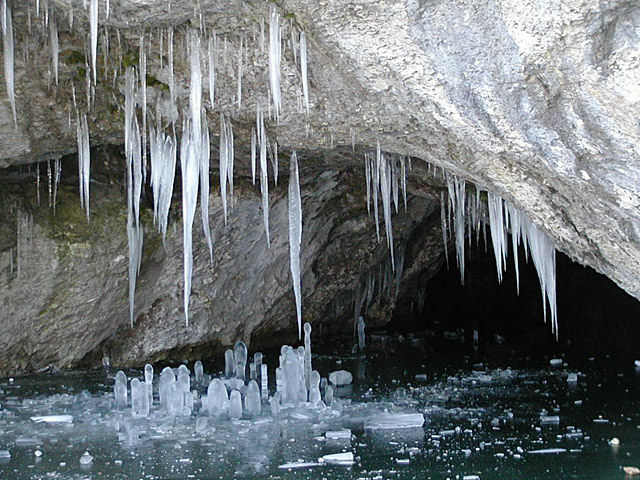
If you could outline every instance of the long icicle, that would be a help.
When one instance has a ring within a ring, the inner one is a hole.
[[[301,338],[302,328],[301,295],[301,290],[300,253],[302,234],[302,209],[300,191],[297,154],[294,150],[291,155],[290,166],[290,172],[288,192],[289,200],[289,235],[290,257],[290,268],[292,276],[294,294],[296,303],[296,308],[299,339]]]
[[[304,31],[300,33],[300,65],[301,69],[302,83],[303,93],[306,111],[307,116],[309,113],[309,95],[308,80],[307,47],[306,34]]]
[[[52,64],[54,72],[54,76],[56,85],[60,84],[59,83],[59,42],[57,24],[54,16],[50,22],[50,35],[52,60]]]
[[[279,22],[279,16],[276,5],[274,3],[271,8],[269,31],[269,73],[271,92],[273,101],[275,120],[279,119],[282,106],[280,83],[281,73],[280,69],[281,59],[281,42]]]
[[[210,153],[210,143],[208,125],[204,111],[202,117],[202,138],[200,160],[200,199],[203,229],[210,255],[211,264],[213,264],[213,248],[210,228],[209,225],[209,175]]]
[[[14,43],[12,17],[12,9],[10,4],[7,4],[7,0],[2,0],[2,16],[3,47],[5,82],[8,96],[12,109],[14,124],[17,128],[17,118],[15,94],[14,59]]]
[[[93,81],[94,85],[96,84],[97,80],[97,51],[98,29],[98,0],[91,0],[90,9],[90,29],[91,49],[91,53]]]
[[[90,148],[88,127],[86,115],[81,116],[77,120],[77,132],[78,154],[79,186],[81,205],[85,210],[88,221],[90,217],[89,200],[90,161]]]
[[[265,130],[263,113],[258,103],[258,138],[260,149],[260,169],[261,173],[260,178],[262,199],[263,219],[268,248],[270,248],[269,219],[268,181],[267,166],[267,154],[266,150],[268,141]]]

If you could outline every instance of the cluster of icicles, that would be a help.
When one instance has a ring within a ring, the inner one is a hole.
[[[213,243],[209,227],[209,165],[211,151],[206,107],[203,103],[203,63],[207,69],[210,114],[216,109],[216,71],[219,67],[218,51],[223,50],[224,61],[228,58],[226,37],[222,49],[214,32],[207,33],[201,17],[199,30],[191,30],[186,37],[190,76],[188,105],[182,113],[182,133],[179,150],[175,126],[178,108],[174,72],[174,30],[170,27],[166,33],[169,79],[169,107],[156,103],[155,122],[148,122],[147,105],[147,48],[144,35],[139,37],[139,65],[127,67],[125,73],[125,151],[127,163],[127,196],[128,214],[130,318],[133,326],[136,279],[140,267],[144,229],[140,219],[140,200],[144,184],[149,177],[154,197],[154,222],[165,240],[173,188],[178,150],[182,174],[183,235],[184,243],[184,302],[185,320],[188,326],[192,271],[192,231],[199,191],[204,235],[213,263]],[[526,255],[531,255],[540,279],[546,319],[546,303],[550,307],[552,329],[557,333],[555,282],[555,249],[548,237],[514,206],[491,192],[487,193],[486,211],[477,186],[475,198],[467,198],[464,180],[443,171],[448,187],[448,199],[442,198],[442,229],[446,245],[450,234],[455,238],[458,265],[464,282],[464,241],[489,221],[500,282],[506,266],[507,230],[511,231],[515,265],[518,273],[517,249],[522,243]],[[256,101],[256,122],[251,132],[251,162],[252,180],[255,185],[258,167],[266,242],[270,246],[269,215],[268,156],[271,160],[274,182],[278,177],[278,144],[268,138],[264,117],[278,121],[282,112],[281,82],[282,28],[277,7],[272,4],[269,19],[268,46],[268,66],[269,88],[266,102]],[[399,193],[401,189],[405,208],[407,204],[406,173],[408,158],[383,154],[378,141],[376,152],[365,156],[365,170],[368,212],[373,208],[377,238],[380,242],[379,205],[381,200],[387,243],[391,257],[390,270],[382,277],[399,281],[401,274],[397,274],[391,217],[394,208],[399,211]],[[302,211],[297,160],[297,155],[293,151],[290,162],[289,191],[289,228],[290,262],[299,334],[302,322],[301,301],[300,252],[302,233]],[[228,217],[228,201],[233,205],[234,173],[234,137],[230,114],[222,112],[220,116],[219,156],[220,186],[225,225]],[[80,201],[89,219],[90,146],[87,112],[80,113],[73,83],[71,84],[77,130]],[[14,79],[14,45],[11,4],[1,0],[5,80],[14,120],[17,125]],[[89,17],[89,51],[86,72],[87,111],[95,97],[99,16],[99,0],[84,1]],[[291,50],[300,70],[300,86],[299,107],[309,111],[307,40],[304,31],[297,36],[291,28]],[[57,85],[59,52],[58,27],[49,6],[41,9],[39,0],[35,0],[36,15],[49,28],[53,74]],[[371,273],[360,295],[356,295],[356,319],[373,297],[374,279]],[[236,109],[242,108],[243,42],[241,37],[237,60]],[[266,45],[264,19],[260,26],[261,49]],[[109,37],[104,29],[105,77]],[[54,171],[54,197],[59,174],[59,160]],[[163,43],[165,36],[160,34],[160,65],[163,61]],[[105,19],[109,17],[109,0],[104,0]],[[73,10],[69,11],[69,25],[73,29]],[[51,204],[51,169],[49,165],[49,195]],[[120,69],[114,69],[114,85]],[[206,49],[200,44],[206,36]],[[147,144],[150,152],[150,163],[147,158]]]
[[[188,105],[182,113],[182,133],[179,150],[175,126],[178,107],[174,74],[174,31],[171,27],[167,32],[170,107],[166,106],[159,98],[156,103],[155,120],[148,121],[147,76],[147,47],[144,34],[139,37],[139,63],[137,67],[128,66],[124,73],[124,129],[127,170],[127,230],[129,246],[129,276],[130,318],[133,326],[136,282],[140,267],[144,233],[140,215],[141,195],[148,178],[154,195],[154,222],[165,240],[174,183],[177,157],[179,152],[182,177],[184,259],[184,300],[185,322],[189,323],[189,302],[193,264],[192,245],[193,224],[199,191],[203,231],[213,264],[213,242],[209,226],[210,133],[207,118],[207,110],[212,114],[216,109],[216,71],[219,67],[218,50],[222,50],[223,62],[227,59],[227,41],[220,48],[218,38],[214,32],[206,33],[203,22],[199,29],[190,30],[186,37],[190,78]],[[280,90],[282,43],[282,29],[278,7],[271,5],[268,41],[268,73],[270,86],[266,101],[256,101],[256,123],[251,132],[251,165],[253,184],[259,167],[264,227],[268,246],[270,246],[269,217],[268,157],[270,156],[275,183],[278,178],[278,144],[268,138],[264,116],[277,122],[282,111],[282,100]],[[100,6],[98,0],[84,1],[89,17],[89,51],[86,71],[87,111],[81,114],[76,95],[75,84],[71,85],[77,132],[79,186],[81,203],[89,220],[90,144],[87,116],[95,95],[95,86],[98,80],[97,55]],[[300,267],[300,252],[302,233],[302,211],[297,160],[297,155],[293,151],[290,162],[289,209],[291,267],[299,333],[302,319]],[[225,224],[228,218],[228,200],[233,206],[234,172],[234,137],[230,114],[222,112],[220,116],[220,139],[219,154],[220,186]],[[6,86],[16,126],[17,122],[14,82],[14,53],[11,2],[1,0]],[[49,29],[53,70],[57,85],[59,52],[58,29],[53,9],[45,3],[40,9],[40,2],[36,0],[35,13]],[[306,36],[304,32],[296,35],[291,27],[291,47],[300,64],[301,88],[307,113],[309,106],[308,94]],[[241,37],[237,65],[236,109],[240,109],[242,102],[242,79],[245,54]],[[209,107],[205,107],[203,99],[203,78],[208,78]],[[109,46],[105,27],[104,45],[106,70],[106,57]],[[164,36],[160,34],[160,60],[162,65]],[[263,50],[265,37],[263,20],[260,33]],[[110,8],[107,0],[103,10],[108,20]],[[69,25],[73,29],[73,9],[69,14]],[[206,52],[201,44],[203,37],[207,37]],[[203,63],[207,68],[207,75],[203,75]],[[29,9],[29,31],[31,27],[31,13]],[[115,69],[114,83],[119,75]]]
[[[467,181],[441,168],[442,177],[446,181],[448,196],[442,193],[440,198],[442,231],[447,265],[449,240],[452,236],[456,247],[456,257],[463,285],[465,272],[465,241],[471,242],[474,231],[478,240],[481,229],[484,229],[486,240],[486,226],[489,224],[499,283],[501,283],[508,255],[508,233],[511,233],[512,252],[514,259],[518,294],[520,289],[518,250],[522,244],[527,261],[530,255],[537,272],[541,288],[545,323],[547,318],[547,303],[550,311],[552,333],[558,334],[556,295],[556,272],[555,247],[546,234],[515,206],[494,193],[475,185],[475,196],[467,196]],[[382,268],[369,271],[358,285],[355,294],[355,319],[359,318],[362,308],[366,310],[373,300],[377,285],[378,296],[385,291],[390,294],[393,280],[399,283],[404,261],[404,248],[400,249],[401,256],[399,260],[394,258],[393,233],[391,217],[393,209],[399,213],[399,191],[402,191],[406,211],[406,181],[407,167],[411,169],[410,158],[383,153],[378,142],[376,154],[365,155],[365,166],[367,209],[370,214],[372,204],[377,237],[380,242],[379,221],[379,205],[381,201],[387,242],[392,260]],[[481,191],[486,191],[486,203],[482,200]],[[435,175],[436,168],[430,165]]]

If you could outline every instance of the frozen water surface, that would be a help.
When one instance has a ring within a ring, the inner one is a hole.
[[[367,356],[348,357],[352,344],[328,349],[313,345],[313,369],[324,379],[332,372],[342,369],[353,374],[353,384],[335,388],[331,408],[319,403],[282,404],[275,383],[280,351],[264,352],[260,362],[268,367],[269,395],[258,409],[260,374],[252,382],[226,378],[224,357],[200,365],[165,371],[166,381],[174,381],[184,396],[179,408],[161,406],[158,389],[164,365],[154,365],[153,402],[148,416],[133,416],[131,406],[131,379],[145,380],[145,370],[125,370],[129,387],[128,408],[115,409],[114,389],[116,370],[97,370],[38,375],[0,381],[0,479],[254,478],[305,479],[361,478],[398,479],[426,478],[491,479],[624,478],[623,466],[640,466],[640,376],[635,372],[633,358],[623,365],[610,359],[564,358],[565,367],[550,367],[550,357],[519,358],[502,347],[499,356],[474,352],[472,346],[451,342],[437,350],[420,347],[420,339],[377,336],[367,340]],[[236,409],[242,396],[242,417],[230,420],[224,389],[233,388]],[[580,383],[567,383],[568,373],[580,371]],[[134,382],[142,399],[146,387]],[[251,414],[245,408],[247,392],[250,396]],[[185,375],[191,375],[189,391],[181,391],[187,388]],[[327,381],[320,381],[323,400]],[[206,380],[198,383],[191,371]],[[209,388],[209,378],[216,379],[215,387]],[[270,401],[278,406],[273,417]],[[392,429],[394,421],[402,428]]]

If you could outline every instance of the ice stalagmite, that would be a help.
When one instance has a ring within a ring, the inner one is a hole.
[[[294,294],[296,303],[296,308],[299,338],[302,334],[301,292],[300,265],[300,251],[302,235],[302,211],[300,191],[297,155],[295,151],[291,154],[290,165],[290,171],[288,192],[289,200],[289,226],[290,268],[292,276]]]
[[[300,32],[300,65],[301,69],[302,83],[303,93],[306,111],[307,116],[309,113],[308,73],[307,56],[307,45],[306,36],[305,32]]]
[[[281,97],[280,82],[281,70],[280,72],[281,54],[281,38],[279,22],[279,16],[276,5],[274,3],[271,8],[269,31],[269,75],[271,92],[276,120],[279,118],[282,106]]]
[[[50,38],[51,44],[52,62],[54,73],[55,81],[57,86],[59,83],[59,44],[57,24],[55,18],[52,18],[50,22]]]
[[[10,4],[7,4],[7,0],[2,0],[2,9],[3,15],[2,20],[3,42],[4,69],[5,77],[5,82],[8,96],[11,106],[13,115],[14,123],[17,127],[17,118],[15,96],[14,61],[14,43],[12,17],[12,9]]]
[[[211,234],[209,224],[209,174],[210,152],[210,145],[208,125],[204,112],[202,115],[202,136],[201,143],[200,166],[200,197],[202,220],[203,229],[210,255],[210,260],[213,264],[213,248]]]
[[[90,7],[90,33],[91,49],[92,71],[94,85],[97,80],[97,51],[98,29],[98,0],[91,0]]]
[[[89,220],[89,191],[90,169],[90,148],[88,127],[86,115],[83,115],[77,119],[77,133],[78,155],[79,187],[81,205],[84,209],[88,220]]]

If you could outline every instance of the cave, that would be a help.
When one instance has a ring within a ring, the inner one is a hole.
[[[0,478],[292,478],[301,474],[307,478],[618,478],[640,475],[640,327],[640,126],[640,8],[636,2],[583,0],[572,6],[525,1],[358,1],[0,0],[3,65],[0,84],[0,467]]]

